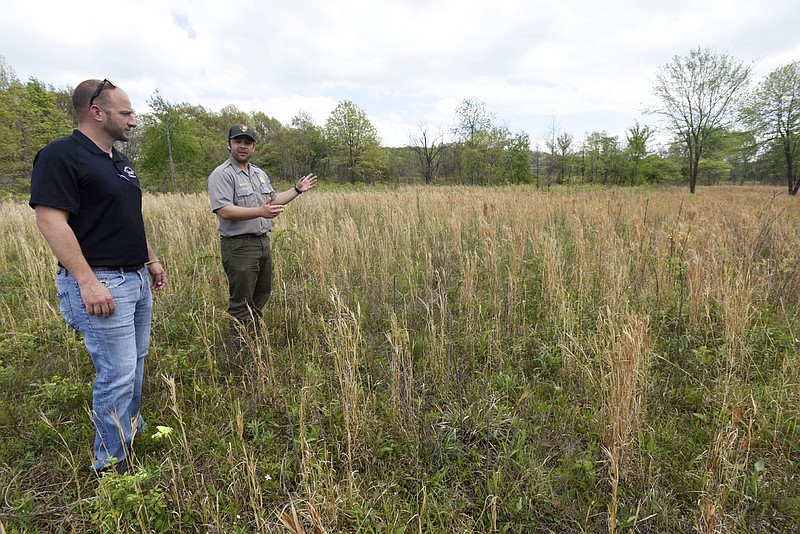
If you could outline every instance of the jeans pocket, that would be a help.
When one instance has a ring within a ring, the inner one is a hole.
[[[99,281],[108,289],[113,289],[118,287],[122,285],[125,281],[125,277],[124,273],[113,271],[115,272],[97,272],[95,273]]]
[[[60,311],[68,326],[76,330],[80,330],[80,326],[78,322],[76,313],[74,309],[74,302],[75,298],[80,298],[79,290],[76,283],[65,277],[58,276],[57,285],[57,294],[59,298],[59,305]],[[74,285],[74,288],[69,286],[69,284]]]

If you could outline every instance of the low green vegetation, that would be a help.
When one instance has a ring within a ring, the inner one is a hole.
[[[203,194],[146,195],[145,211],[150,239],[170,274],[170,287],[157,297],[143,403],[147,432],[135,445],[136,474],[98,479],[87,476],[93,430],[88,416],[93,368],[80,339],[60,318],[54,281],[55,262],[35,227],[32,210],[21,200],[3,203],[0,262],[2,341],[0,348],[0,529],[6,532],[592,532],[791,532],[800,524],[800,378],[799,261],[800,225],[796,201],[777,187],[708,187],[695,196],[678,189],[618,189],[419,187],[378,190],[325,190],[323,185],[277,219],[272,239],[276,268],[274,290],[266,311],[267,333],[236,355],[227,350],[226,284],[220,263],[215,223]]]

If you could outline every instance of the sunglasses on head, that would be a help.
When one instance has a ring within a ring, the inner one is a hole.
[[[89,108],[93,105],[94,100],[99,96],[103,89],[107,85],[113,88],[117,87],[108,79],[103,79],[94,91],[91,96],[89,102]]]

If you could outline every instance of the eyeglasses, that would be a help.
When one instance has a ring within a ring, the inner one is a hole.
[[[94,100],[99,96],[106,84],[112,88],[116,87],[112,82],[105,78],[97,87],[92,94],[89,101],[89,108],[93,105]]]

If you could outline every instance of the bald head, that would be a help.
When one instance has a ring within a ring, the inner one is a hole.
[[[82,82],[75,88],[72,97],[72,104],[79,122],[89,114],[89,109],[92,104],[103,105],[109,100],[109,92],[115,89],[115,85],[107,80],[90,79]]]
[[[132,129],[136,127],[136,122],[130,100],[127,93],[107,80],[90,79],[82,82],[75,88],[72,97],[72,102],[78,121],[78,129],[93,141],[99,147],[109,153],[114,142],[119,141],[128,141]]]

